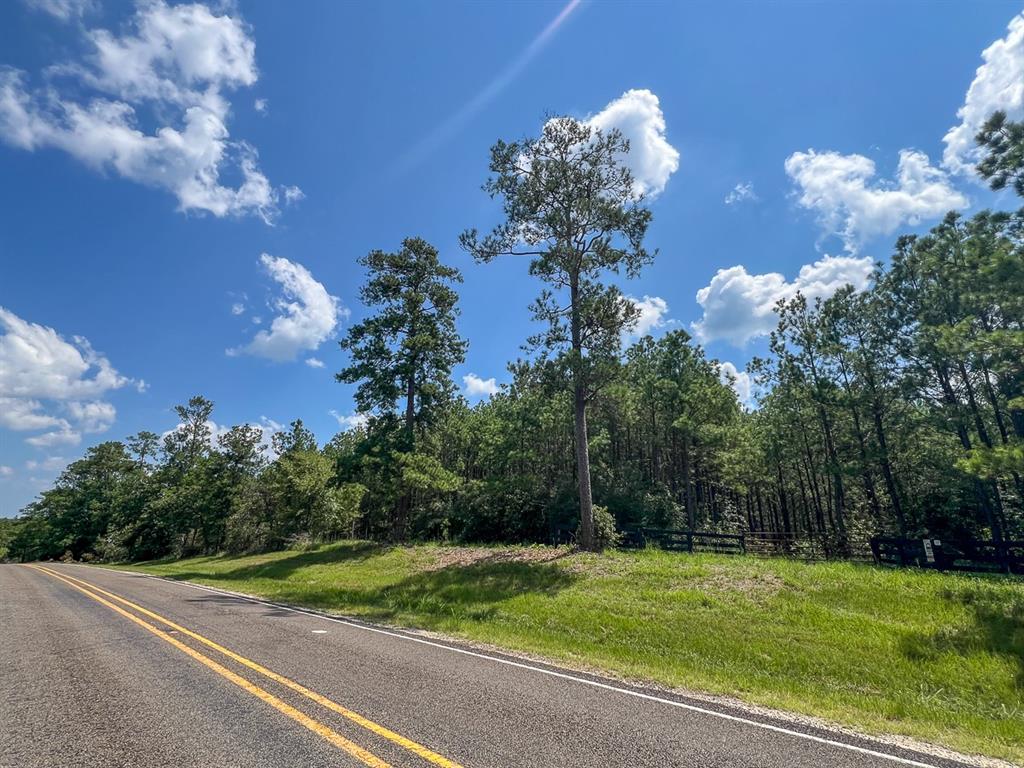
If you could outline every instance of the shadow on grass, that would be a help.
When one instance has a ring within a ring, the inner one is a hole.
[[[291,581],[286,578],[298,569],[309,565],[365,559],[380,550],[376,544],[346,549],[304,553],[271,563],[249,566],[217,574],[180,572],[174,578],[232,582],[232,588],[245,589],[238,581],[248,579],[272,579],[278,582],[272,592],[272,599],[314,608],[343,612],[374,620],[401,622],[412,622],[424,629],[454,626],[462,621],[482,622],[492,618],[504,602],[523,595],[553,595],[575,583],[579,576],[551,562],[520,562],[504,560],[500,553],[468,565],[453,565],[440,569],[415,573],[390,584],[364,586],[332,585],[329,579],[312,584],[299,580]]]
[[[981,652],[1001,656],[1016,665],[1015,687],[1024,693],[1024,595],[1018,593],[992,590],[981,587],[971,587],[961,590],[947,590],[943,596],[946,600],[968,608],[972,622],[966,626],[943,628],[929,634],[917,633],[906,636],[902,642],[902,651],[909,659],[925,661],[936,657],[942,653],[954,653],[965,656]]]
[[[579,577],[553,564],[485,560],[469,565],[456,565],[437,570],[416,573],[392,585],[379,588],[326,588],[313,595],[300,593],[296,596],[307,604],[350,611],[366,617],[381,620],[414,620],[420,626],[428,629],[457,623],[461,621],[482,622],[493,618],[503,602],[525,595],[554,595],[573,584]]]
[[[358,562],[386,552],[389,547],[371,542],[361,542],[338,547],[327,546],[313,550],[293,553],[289,556],[222,571],[192,570],[166,574],[167,578],[178,580],[204,579],[210,581],[232,581],[252,579],[264,579],[285,580],[294,572],[303,568],[313,566]],[[219,560],[235,560],[237,555],[217,555],[204,559],[204,563],[215,563]]]

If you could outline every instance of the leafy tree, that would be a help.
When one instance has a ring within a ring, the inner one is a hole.
[[[642,245],[651,218],[629,170],[622,161],[630,146],[617,130],[602,132],[567,116],[548,120],[539,138],[507,143],[499,140],[491,150],[490,170],[494,175],[483,185],[486,192],[502,198],[505,221],[481,239],[475,229],[462,234],[461,243],[478,261],[487,262],[504,255],[530,256],[530,272],[546,285],[532,307],[535,318],[548,326],[530,342],[555,358],[566,371],[572,388],[580,519],[580,546],[591,550],[595,545],[587,415],[587,407],[616,370],[622,332],[635,322],[639,310],[606,280],[609,275],[623,271],[632,278],[653,258]]]
[[[422,432],[433,420],[439,409],[455,394],[451,378],[452,367],[464,360],[467,345],[458,335],[455,324],[458,296],[452,285],[462,280],[459,270],[440,263],[436,249],[420,238],[407,238],[398,252],[373,251],[359,262],[368,270],[368,279],[361,291],[362,301],[377,312],[351,327],[341,346],[350,353],[351,364],[336,375],[339,382],[358,383],[355,398],[359,411],[378,416],[375,426],[378,432],[390,429],[402,400],[401,436],[388,463],[392,475],[400,472],[398,454],[416,452],[417,432]],[[394,539],[404,539],[412,498],[407,489],[399,494],[390,533]],[[389,485],[402,485],[393,476]]]
[[[334,464],[328,457],[316,450],[306,449],[294,449],[284,454],[268,469],[263,478],[270,497],[270,505],[273,512],[273,527],[269,542],[271,546],[280,546],[297,537],[306,536],[316,539],[350,533],[366,489],[357,484],[345,484],[339,487],[334,484]]]
[[[770,346],[777,359],[781,377],[791,377],[800,384],[814,406],[814,411],[821,433],[825,455],[825,465],[829,475],[831,492],[826,502],[830,525],[834,526],[840,548],[845,551],[848,546],[846,511],[847,504],[843,463],[840,459],[835,414],[838,392],[833,361],[829,356],[828,340],[820,298],[811,309],[804,297],[799,293],[790,300],[780,302],[778,309],[779,321],[777,330],[772,332]]]
[[[126,443],[129,450],[135,457],[140,466],[146,466],[148,460],[152,460],[156,458],[158,454],[160,446],[160,437],[155,433],[144,430],[126,439]]]
[[[210,419],[214,406],[213,402],[198,395],[191,398],[186,405],[177,405],[174,409],[180,420],[178,427],[167,434],[164,439],[164,450],[169,464],[173,465],[178,471],[186,471],[194,467],[198,461],[209,453],[212,435],[210,424]]]
[[[15,537],[19,529],[22,525],[22,521],[6,518],[0,518],[0,562],[6,561],[10,555],[10,546],[11,542]]]
[[[311,431],[305,427],[301,419],[297,419],[289,424],[289,430],[274,433],[271,440],[274,452],[281,456],[292,452],[303,451],[314,451],[318,449],[315,437]]]
[[[399,251],[391,253],[375,250],[359,261],[368,270],[368,280],[361,290],[362,302],[378,312],[351,327],[341,346],[350,354],[351,364],[336,375],[337,381],[358,384],[355,399],[360,413],[393,414],[399,399],[403,401],[404,428],[410,449],[414,445],[416,427],[428,423],[436,406],[450,398],[454,390],[451,380],[451,368],[464,360],[467,345],[458,335],[455,325],[458,296],[451,284],[462,282],[460,271],[440,263],[436,249],[421,238],[406,238]]]

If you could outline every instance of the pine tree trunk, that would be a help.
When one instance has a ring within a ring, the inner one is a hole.
[[[792,533],[790,517],[781,465],[777,462],[777,471],[779,486],[779,502],[783,523],[783,532],[788,538]]]
[[[690,531],[695,530],[696,525],[695,504],[690,473],[689,437],[684,434],[682,456],[683,476],[683,480],[685,488],[685,503],[688,527]]]
[[[881,399],[877,392],[873,377],[869,377],[868,381],[871,391],[871,399],[872,415],[876,440],[879,450],[879,462],[885,482],[888,495],[895,515],[899,533],[901,537],[907,537],[907,527],[902,502],[902,492],[893,471],[883,420]]]
[[[402,492],[398,502],[390,535],[391,541],[402,542],[406,537],[408,520],[412,504],[411,492],[407,489]],[[415,374],[410,374],[406,382],[406,404],[404,417],[405,429],[407,436],[407,451],[414,452],[415,404]],[[415,361],[413,367],[415,371]]]
[[[574,431],[580,513],[580,530],[578,544],[582,549],[592,551],[596,549],[594,530],[593,509],[586,414],[586,391],[583,376],[582,330],[579,312],[578,275],[572,281],[570,286],[571,302],[571,340],[574,357]]]
[[[585,394],[581,386],[577,385],[574,392],[575,410],[575,440],[580,509],[580,532],[578,544],[583,550],[595,550],[593,510],[586,414]]]

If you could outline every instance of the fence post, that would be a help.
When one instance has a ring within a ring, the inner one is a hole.
[[[1007,574],[1011,574],[1012,572],[1009,548],[1006,544],[1005,541],[1000,538],[996,543],[998,555],[1002,569]]]
[[[693,552],[693,531],[687,531],[687,544],[688,552],[692,554]]]

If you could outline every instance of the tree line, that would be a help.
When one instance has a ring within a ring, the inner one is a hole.
[[[981,212],[967,220],[952,212],[926,235],[899,237],[888,266],[878,265],[869,287],[810,302],[800,294],[780,302],[767,356],[748,366],[760,393],[755,409],[739,403],[727,375],[683,329],[626,343],[639,311],[614,284],[617,276],[635,277],[657,255],[643,244],[652,215],[624,160],[630,148],[619,132],[596,130],[570,118],[554,118],[535,139],[494,144],[484,190],[502,202],[503,221],[487,235],[468,229],[459,242],[480,263],[523,256],[542,287],[531,309],[540,329],[509,368],[512,380],[501,392],[472,407],[458,394],[450,372],[464,359],[468,343],[457,334],[459,274],[424,239],[408,238],[396,252],[374,251],[359,261],[368,274],[360,298],[372,312],[340,341],[349,362],[336,379],[356,385],[355,402],[365,421],[321,446],[299,420],[267,441],[261,429],[246,424],[212,435],[213,403],[198,395],[176,409],[180,424],[162,437],[149,431],[92,447],[14,520],[0,527],[0,553],[20,559],[86,557],[120,560],[282,548],[298,541],[354,537],[391,540],[544,541],[568,532],[586,550],[610,545],[624,528],[639,527],[745,532],[785,546],[814,541],[828,555],[847,556],[873,534],[1007,540],[1024,536],[1024,212]],[[1024,197],[1024,126],[996,112],[976,138],[986,153],[977,170],[997,190],[1009,185]]]

